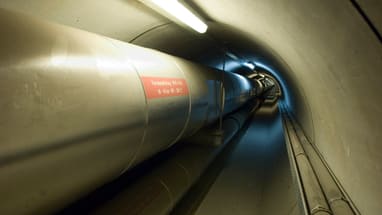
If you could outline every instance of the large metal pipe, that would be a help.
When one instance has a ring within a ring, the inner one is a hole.
[[[161,162],[153,169],[149,172],[128,185],[120,188],[123,189],[114,196],[110,196],[114,201],[100,202],[97,204],[91,204],[94,202],[84,202],[84,204],[91,205],[88,210],[81,211],[79,208],[84,208],[79,205],[75,209],[66,211],[62,214],[71,214],[75,213],[88,214],[119,214],[162,215],[169,214],[178,202],[200,177],[206,169],[216,157],[220,153],[243,126],[248,117],[253,114],[259,105],[257,100],[246,105],[238,111],[225,117],[223,121],[223,134],[221,138],[221,143],[217,145],[214,144],[215,129],[202,129],[198,132],[196,137],[186,140],[187,144],[182,145],[171,157]]]
[[[51,213],[116,177],[126,170],[156,153],[167,148],[183,137],[189,136],[205,125],[216,120],[219,114],[219,84],[221,71],[209,69],[175,57],[80,30],[58,25],[0,9],[0,24],[1,28],[0,41],[0,181],[0,214]],[[226,97],[225,114],[242,106],[251,96],[252,85],[248,80],[236,74],[226,73],[225,78],[229,84],[224,86]]]

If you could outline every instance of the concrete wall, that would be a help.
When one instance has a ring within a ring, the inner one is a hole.
[[[380,88],[382,80],[382,45],[349,1],[315,0],[271,0],[267,1],[257,0],[247,1],[243,0],[231,1],[226,0],[206,1],[199,0],[195,3],[202,5],[201,9],[213,19],[243,29],[249,34],[273,48],[287,63],[293,73],[294,81],[305,97],[311,113],[305,113],[295,112],[304,129],[308,127],[308,118],[313,121],[313,131],[305,130],[317,146],[335,174],[362,214],[379,214],[382,208],[380,201],[382,197],[382,152],[381,135],[382,121],[382,97]]]
[[[134,0],[46,0],[11,0],[0,0],[0,7],[5,9],[33,15],[45,19],[58,23],[66,25],[107,36],[120,40],[129,41],[146,30],[160,25],[169,21],[138,2]]]
[[[249,39],[245,42],[260,44],[276,56],[276,60],[269,60],[270,65],[277,61],[275,67],[282,71],[292,90],[293,101],[291,106],[309,138],[314,142],[357,207],[362,214],[379,214],[382,209],[382,187],[379,183],[382,179],[382,97],[380,88],[382,81],[382,45],[350,1],[344,0],[213,0],[193,0],[190,4],[198,6],[197,10],[211,21],[224,25],[228,30],[239,31]],[[145,31],[168,22],[134,1],[124,0],[97,1],[81,0],[76,1],[40,0],[30,3],[26,0],[16,0],[12,1],[0,0],[0,7],[31,13],[47,19],[124,40],[129,41]],[[191,49],[185,39],[177,34],[166,42],[159,38],[166,39],[162,31],[158,31],[156,43],[148,46],[154,47],[160,43],[162,47],[168,47],[175,55],[182,48]],[[377,28],[381,29],[380,10],[382,3],[376,0],[359,0],[358,2],[374,23]],[[243,53],[243,46],[237,45],[240,39],[227,34],[222,42],[226,44],[234,44],[246,59],[258,59],[259,49],[254,47]],[[205,51],[205,46],[191,43],[194,50]],[[219,35],[219,30],[209,29],[209,35]],[[178,42],[174,42],[174,38],[178,38]],[[151,34],[150,38],[156,38]]]
[[[363,12],[372,23],[372,24],[378,31],[381,36],[382,30],[382,1],[380,0],[354,0],[355,7],[357,5],[358,5],[360,10]]]

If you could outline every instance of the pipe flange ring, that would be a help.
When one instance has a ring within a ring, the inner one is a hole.
[[[341,197],[333,198],[328,201],[329,203],[330,204],[331,204],[336,201],[343,201],[347,203],[348,203],[348,200],[346,199],[342,196]]]
[[[328,209],[322,206],[322,205],[319,205],[315,206],[315,207],[310,210],[312,211],[310,211],[312,215],[313,215],[319,212],[326,212],[328,214],[332,214],[332,212]]]

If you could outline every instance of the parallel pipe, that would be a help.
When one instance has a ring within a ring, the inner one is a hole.
[[[296,121],[292,116],[289,116],[288,112],[284,110],[284,123],[286,130],[286,137],[288,137],[293,153],[290,154],[296,158],[299,173],[301,178],[302,184],[301,188],[303,189],[306,199],[307,204],[310,210],[310,214],[315,214],[312,210],[312,205],[319,209],[321,208],[320,213],[326,214],[329,213],[335,215],[350,215],[357,214],[356,210],[351,205],[349,201],[342,192],[339,184],[337,184],[334,178],[316,150],[308,140]],[[310,198],[312,191],[317,195],[316,198]],[[310,181],[314,183],[306,183],[306,181]],[[308,175],[303,172],[309,171]]]
[[[308,156],[309,160],[314,168],[316,174],[327,200],[334,215],[351,215],[355,214],[345,196],[341,191],[339,187],[324,164],[316,151],[308,140],[296,121],[292,117],[292,121],[297,135],[305,152]]]
[[[302,187],[308,211],[307,210],[308,214],[317,215],[330,215],[331,211],[314,171],[296,134],[291,123],[290,119],[284,113],[284,124],[287,130],[286,137],[291,146],[291,155],[295,161],[296,167],[297,167],[298,177],[300,177]]]

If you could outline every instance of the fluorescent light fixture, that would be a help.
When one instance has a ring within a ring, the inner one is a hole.
[[[147,3],[152,3],[159,8],[178,20],[183,23],[200,33],[205,33],[207,30],[208,26],[188,9],[177,0],[145,0],[142,2]]]
[[[239,57],[238,57],[234,54],[228,51],[224,53],[226,54],[226,55],[234,60],[239,60]]]

